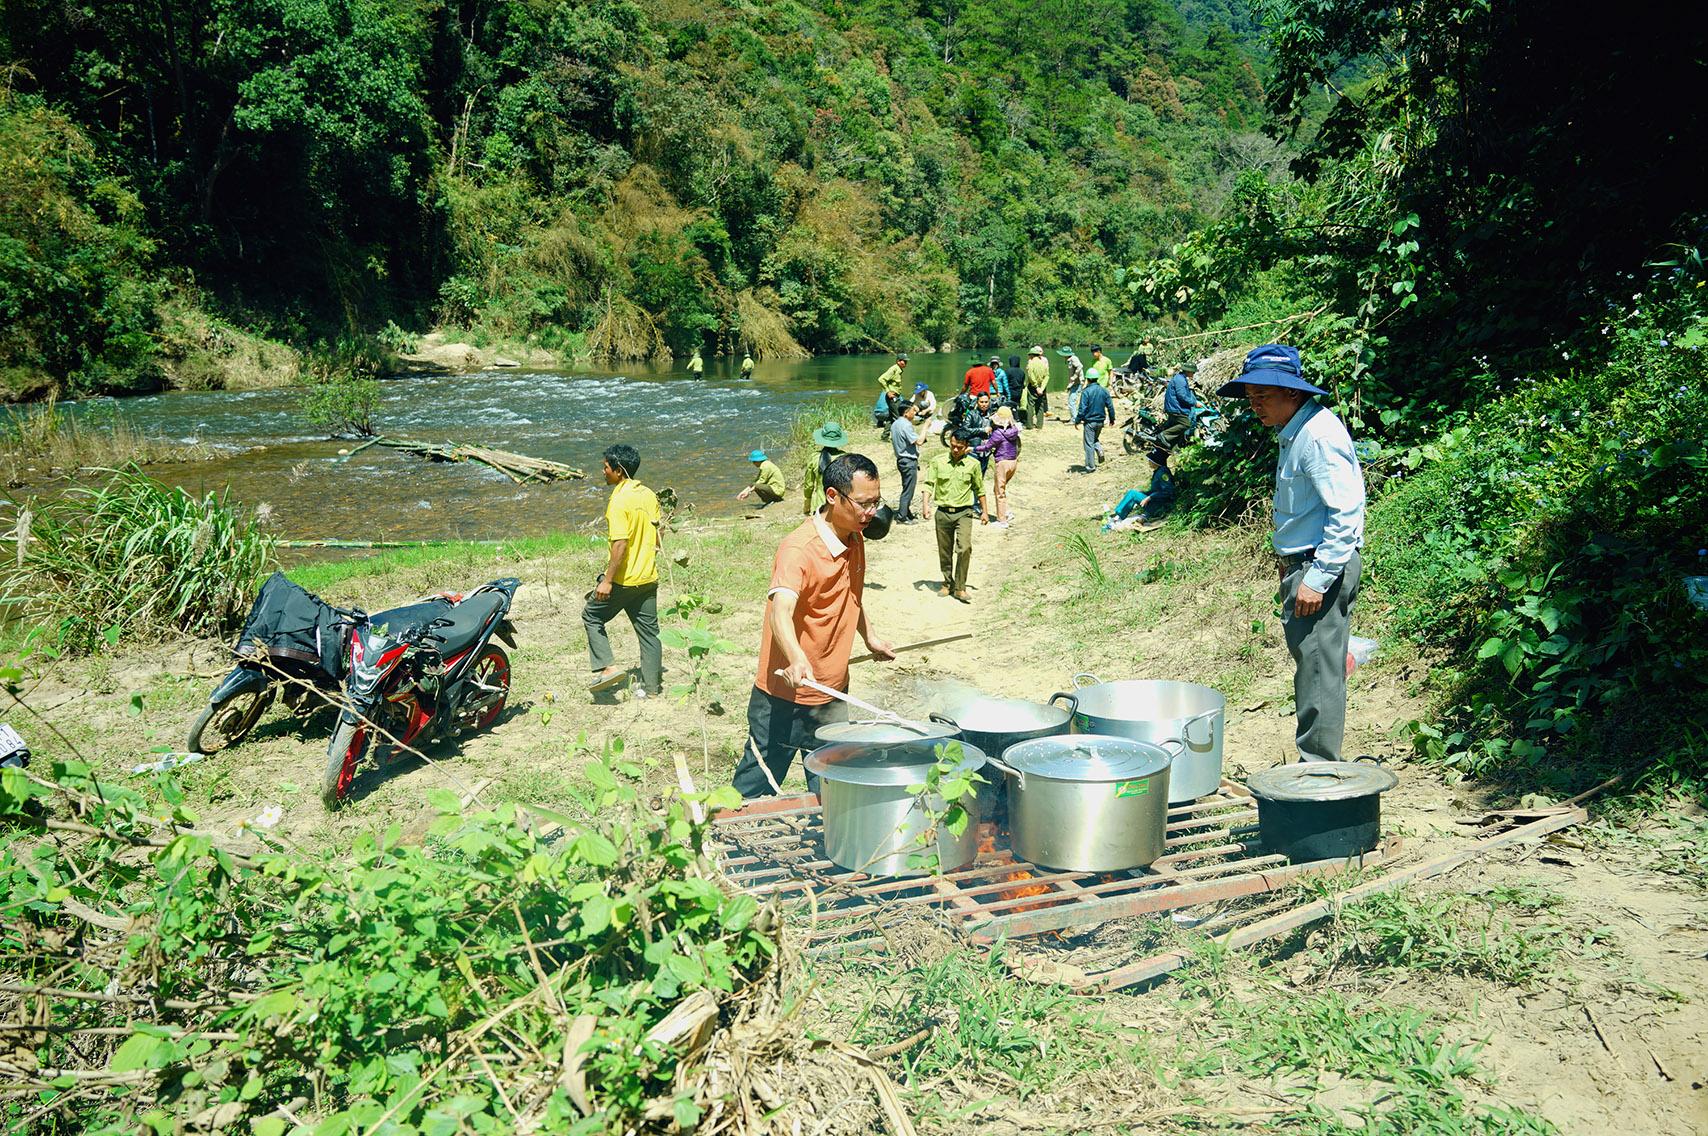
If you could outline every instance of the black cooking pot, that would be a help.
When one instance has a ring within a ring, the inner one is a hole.
[[[1012,745],[1041,738],[1067,734],[1077,705],[1077,696],[1067,693],[1054,695],[1049,703],[1041,704],[1019,699],[980,696],[959,703],[947,714],[930,714],[931,721],[958,729],[963,739],[987,755],[998,758]],[[979,794],[983,818],[1001,823],[1007,820],[1005,780],[997,776],[990,778],[992,784],[980,787]],[[1066,701],[1065,707],[1056,705],[1057,699]]]
[[[1282,854],[1294,863],[1344,859],[1373,851],[1380,839],[1380,795],[1397,785],[1397,775],[1375,764],[1360,762],[1301,762],[1260,771],[1249,778],[1245,785],[1257,801],[1261,839],[1267,851]]]

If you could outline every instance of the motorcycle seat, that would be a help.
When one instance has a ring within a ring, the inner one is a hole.
[[[476,594],[456,605],[442,615],[440,623],[432,628],[430,634],[439,641],[441,654],[448,656],[456,654],[476,641],[491,616],[505,606],[505,596],[500,592],[488,591]]]

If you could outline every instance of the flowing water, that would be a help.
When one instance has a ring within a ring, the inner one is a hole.
[[[350,441],[329,441],[297,416],[295,392],[287,389],[245,392],[178,392],[123,400],[119,411],[146,433],[230,451],[214,460],[149,468],[150,475],[198,494],[227,487],[242,505],[269,505],[274,533],[286,538],[364,540],[506,539],[583,528],[600,517],[608,491],[600,475],[601,453],[610,443],[627,442],[641,453],[640,481],[656,489],[668,486],[703,515],[739,511],[735,495],[751,479],[750,449],[778,446],[796,413],[829,397],[849,397],[869,407],[877,394],[876,377],[894,360],[885,356],[837,356],[758,364],[753,380],[740,380],[735,360],[709,360],[705,377],[695,380],[675,366],[628,365],[621,369],[497,370],[464,375],[404,377],[384,382],[377,423],[387,436],[423,441],[475,443],[569,464],[589,473],[586,481],[520,486],[484,465],[435,463],[377,446],[342,459]],[[958,389],[971,356],[959,352],[913,356],[905,379],[926,382],[944,402]],[[796,510],[799,460],[774,453],[789,480],[790,496],[776,508]],[[869,410],[841,425],[857,439],[875,438]],[[1054,386],[1061,389],[1066,367],[1051,353]]]

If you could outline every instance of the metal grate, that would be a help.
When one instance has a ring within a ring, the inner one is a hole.
[[[1169,809],[1165,855],[1146,868],[1110,873],[1058,871],[1017,860],[1008,848],[1007,834],[988,824],[981,826],[980,852],[971,868],[936,877],[872,877],[836,866],[823,855],[821,810],[814,795],[774,798],[715,816],[712,851],[734,885],[757,897],[797,901],[808,924],[809,948],[818,954],[881,947],[884,941],[877,915],[909,908],[939,911],[975,944],[1089,928],[1106,921],[1262,895],[1311,877],[1380,864],[1396,844],[1357,859],[1289,864],[1284,856],[1264,853],[1257,841],[1255,806],[1244,788],[1225,781],[1215,795]]]

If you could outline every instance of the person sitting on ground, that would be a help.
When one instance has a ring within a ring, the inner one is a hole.
[[[973,365],[964,373],[963,392],[975,396],[982,393],[987,394],[991,391],[995,381],[994,371],[988,363],[975,359]]]
[[[642,687],[634,693],[639,698],[658,696],[662,688],[662,651],[657,614],[658,573],[656,560],[662,545],[660,507],[655,493],[635,479],[641,459],[633,446],[617,443],[604,451],[603,474],[612,491],[606,511],[609,543],[608,561],[593,590],[586,595],[582,616],[588,641],[593,678],[589,690],[600,693],[626,681],[628,672],[616,666],[605,626],[620,613],[627,615],[636,633],[639,646]]]
[[[982,460],[987,457],[994,458],[994,495],[997,518],[992,527],[1006,528],[1011,520],[1006,489],[1016,470],[1022,442],[1020,428],[1016,425],[1012,409],[1006,405],[997,409],[992,418],[992,430],[989,436],[976,450]]]
[[[1128,522],[1137,512],[1139,521],[1138,527],[1144,530],[1156,527],[1172,506],[1176,496],[1176,488],[1168,467],[1169,453],[1159,448],[1149,452],[1148,457],[1152,470],[1152,477],[1148,490],[1129,489],[1116,506],[1111,517],[1100,527],[1102,532],[1130,526]]]
[[[830,463],[842,455],[848,444],[848,436],[839,423],[831,421],[812,433],[812,441],[821,448],[808,458],[803,469],[803,515],[814,515],[825,504],[824,473]]]
[[[937,417],[938,403],[934,395],[924,382],[916,383],[911,400],[918,410],[914,421],[915,428],[922,437],[942,429],[942,423]]]
[[[755,449],[750,453],[749,458],[756,470],[755,480],[737,495],[737,500],[746,500],[750,495],[759,498],[760,508],[782,500],[786,489],[784,475],[774,462],[770,461],[763,450]]]
[[[765,605],[757,673],[748,704],[746,745],[733,776],[733,785],[747,800],[777,793],[797,754],[817,748],[815,733],[820,726],[848,720],[848,705],[806,684],[807,679],[843,693],[849,689],[849,659],[856,633],[876,660],[894,660],[894,647],[873,632],[862,603],[866,563],[863,532],[882,504],[877,467],[863,455],[838,456],[823,472],[825,506],[788,535],[777,549]],[[808,774],[808,791],[817,792],[818,777]]]

